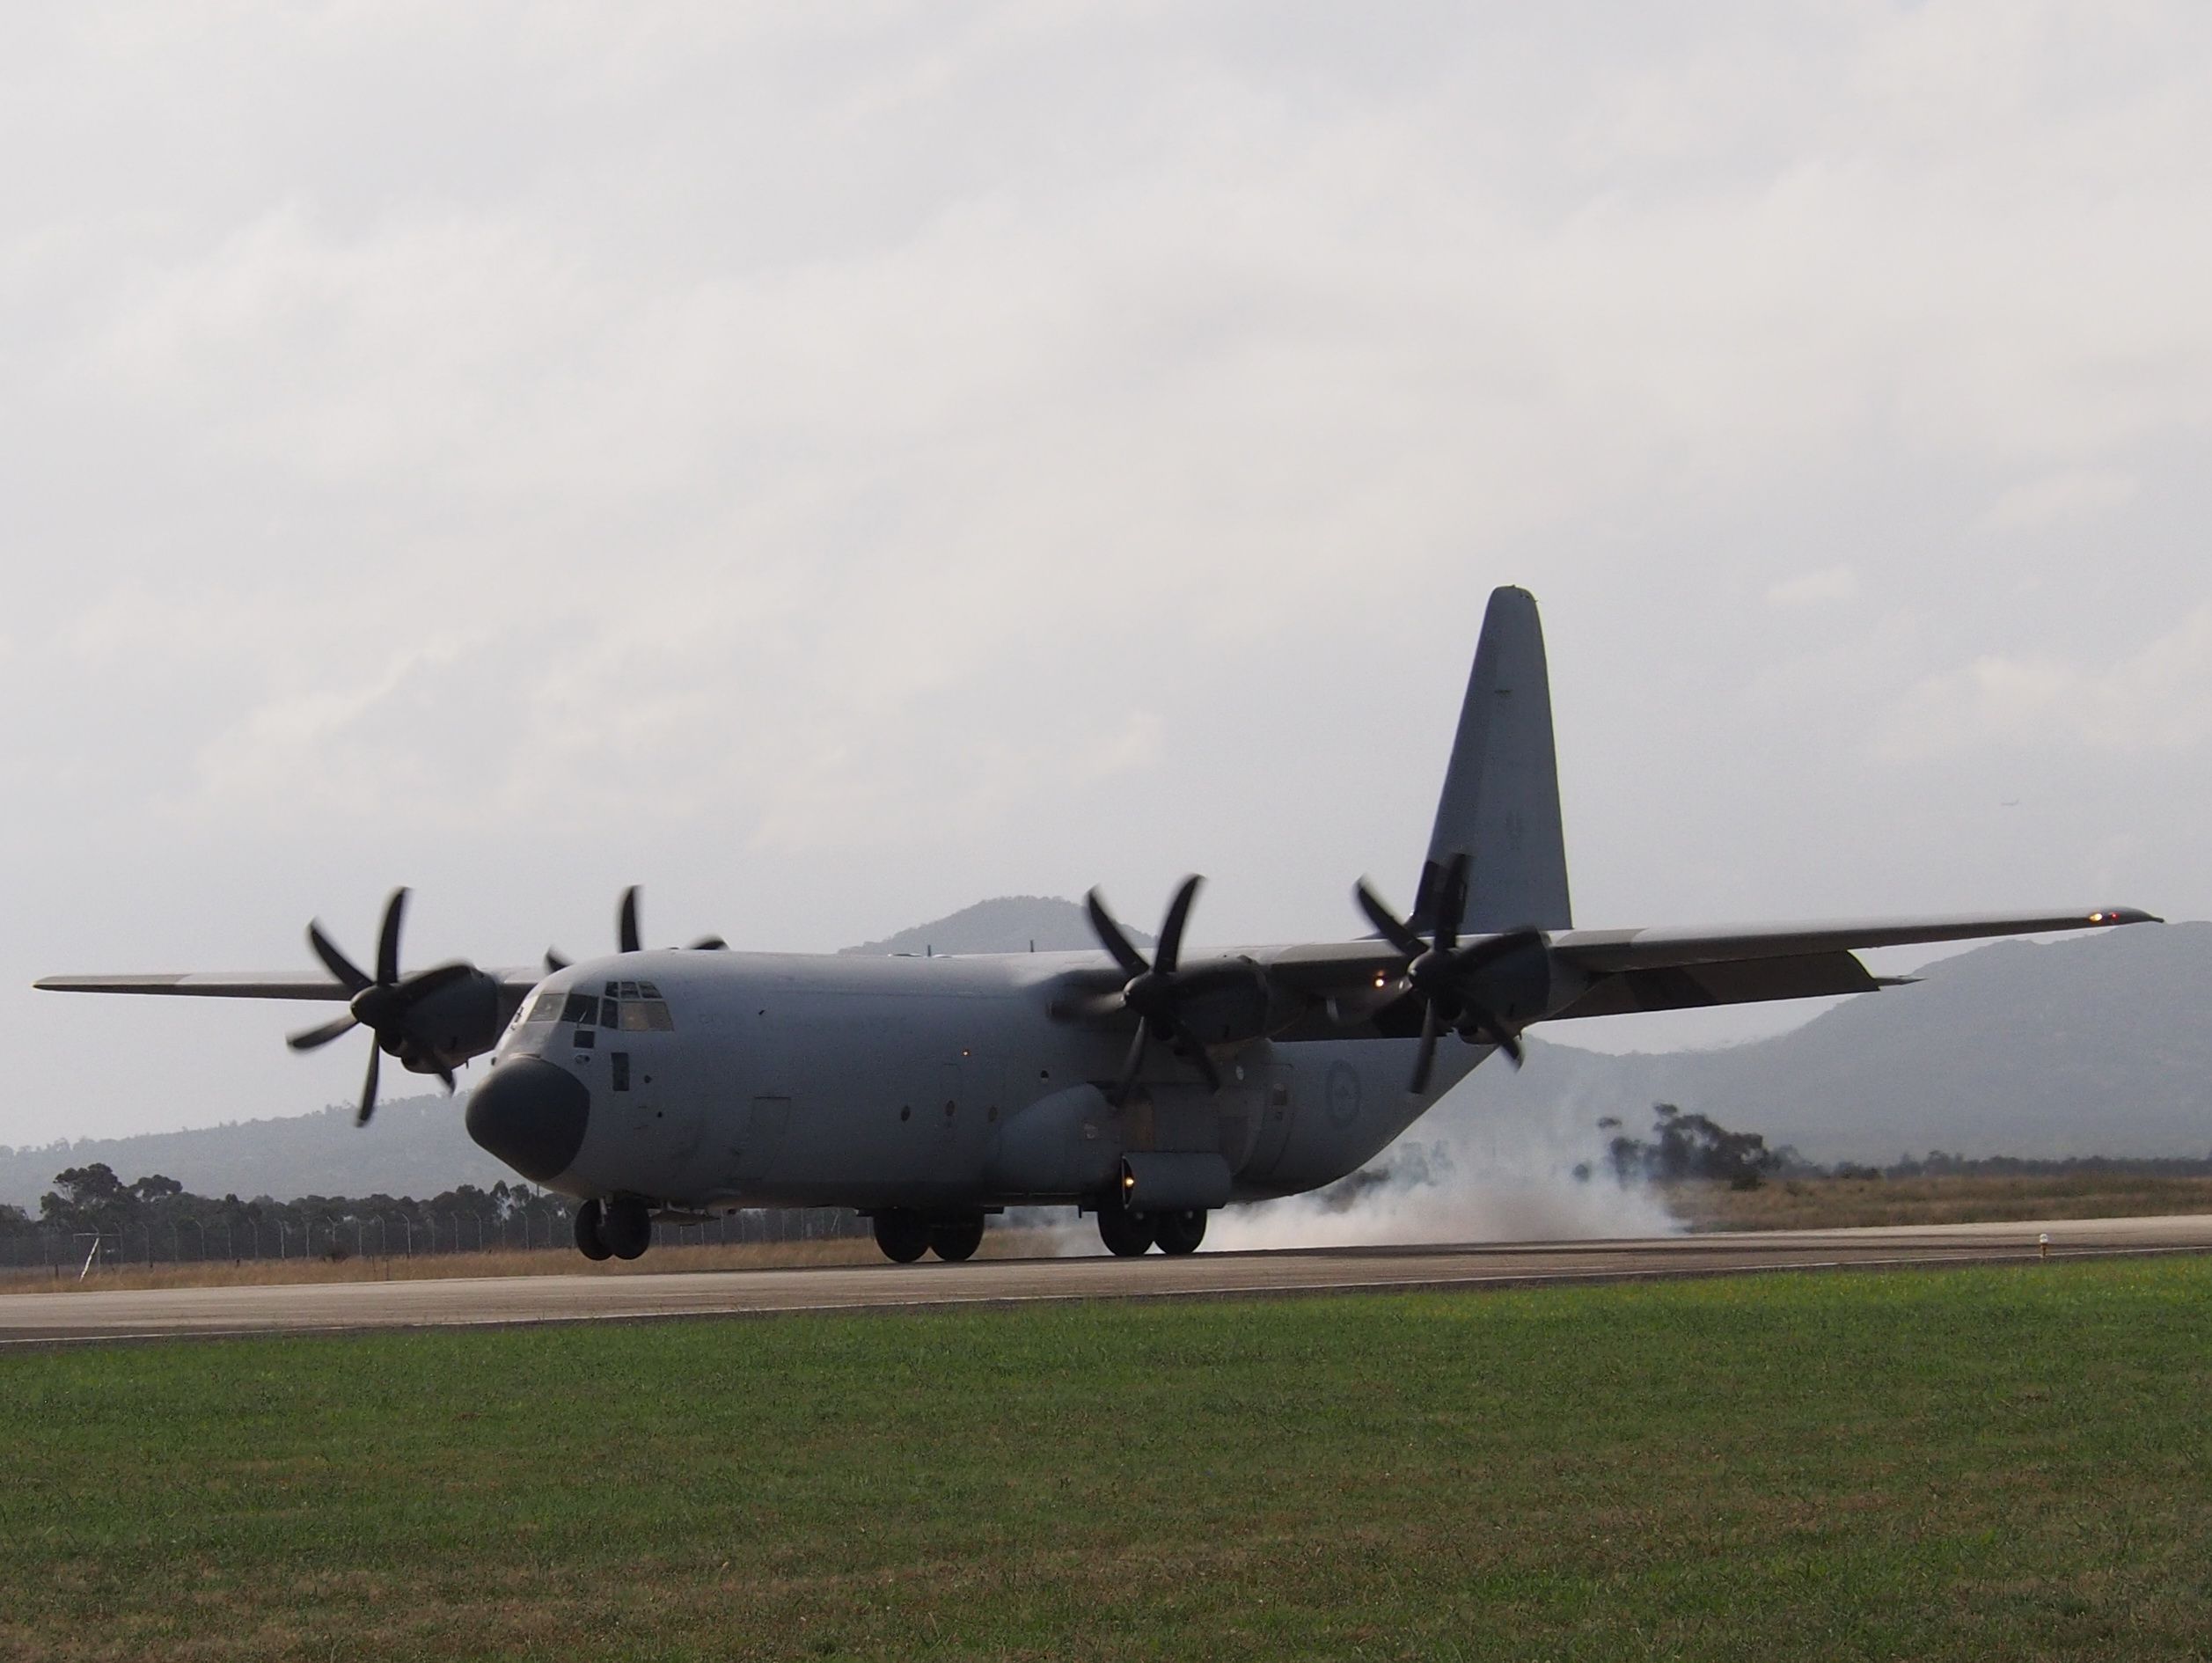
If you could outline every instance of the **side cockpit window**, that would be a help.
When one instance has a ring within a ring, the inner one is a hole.
[[[553,1022],[560,1016],[566,995],[558,991],[548,990],[538,993],[529,1006],[524,1019],[526,1023]]]
[[[655,983],[626,981],[607,984],[610,1009],[608,1025],[626,1032],[673,1031],[674,1025],[669,1007]]]

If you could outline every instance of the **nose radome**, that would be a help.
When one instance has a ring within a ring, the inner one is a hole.
[[[590,1092],[582,1081],[554,1065],[532,1058],[510,1058],[494,1066],[487,1079],[471,1092],[465,1115],[465,1130],[478,1145],[530,1180],[547,1183],[571,1166],[582,1146],[589,1118]]]

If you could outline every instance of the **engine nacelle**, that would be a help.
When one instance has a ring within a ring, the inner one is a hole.
[[[410,1071],[428,1074],[452,1068],[494,1049],[504,1025],[499,983],[491,976],[472,967],[467,974],[435,989],[410,1005],[398,1020],[396,1034],[386,1034],[398,1044],[386,1044],[384,1048]]]
[[[1566,967],[1559,964],[1544,943],[1534,940],[1487,963],[1462,984],[1469,1002],[1491,1012],[1514,1031],[1546,1016],[1578,996],[1582,979]]]

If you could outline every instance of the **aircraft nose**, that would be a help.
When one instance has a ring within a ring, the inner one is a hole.
[[[532,1058],[510,1058],[495,1065],[484,1082],[472,1090],[465,1114],[465,1130],[478,1145],[532,1182],[548,1182],[569,1168],[581,1150],[589,1120],[590,1092],[582,1081],[554,1065]]]

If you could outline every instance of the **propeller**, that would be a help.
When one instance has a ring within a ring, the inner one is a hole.
[[[1141,1068],[1150,1042],[1156,1039],[1168,1044],[1199,1070],[1212,1090],[1220,1090],[1220,1074],[1198,1038],[1184,1022],[1180,1007],[1184,990],[1177,968],[1184,925],[1203,878],[1194,874],[1184,880],[1171,901],[1159,934],[1154,958],[1148,963],[1108,910],[1095,887],[1086,896],[1086,908],[1095,934],[1128,978],[1117,996],[1121,1007],[1135,1013],[1140,1020],[1111,1100],[1117,1107],[1124,1101]]]
[[[626,954],[643,950],[639,919],[639,886],[631,885],[623,891],[618,908],[617,930],[618,951]],[[709,934],[687,944],[687,950],[727,950],[728,943],[721,936]],[[548,974],[568,968],[571,961],[550,948],[543,956]]]
[[[1543,933],[1528,927],[1486,937],[1461,949],[1457,940],[1468,896],[1469,855],[1455,853],[1436,900],[1434,935],[1426,941],[1375,895],[1364,880],[1355,886],[1355,900],[1380,934],[1408,959],[1403,978],[1425,1005],[1417,1059],[1409,1088],[1416,1095],[1425,1090],[1431,1074],[1438,1040],[1444,1028],[1472,1028],[1492,1041],[1518,1067],[1524,1062],[1524,1051],[1514,1028],[1477,995],[1480,975],[1487,967],[1533,948],[1545,949]]]
[[[375,977],[364,973],[329,939],[317,921],[307,926],[308,942],[319,959],[349,993],[347,1015],[288,1037],[288,1044],[301,1052],[326,1045],[357,1026],[368,1027],[374,1037],[355,1125],[366,1125],[375,1110],[381,1055],[387,1051],[405,1060],[414,1047],[406,1020],[421,1003],[455,984],[482,974],[465,963],[450,963],[402,977],[399,970],[400,933],[409,891],[404,886],[392,891],[386,903],[379,932]],[[436,1072],[450,1093],[456,1084],[452,1070],[439,1061],[426,1072]]]

